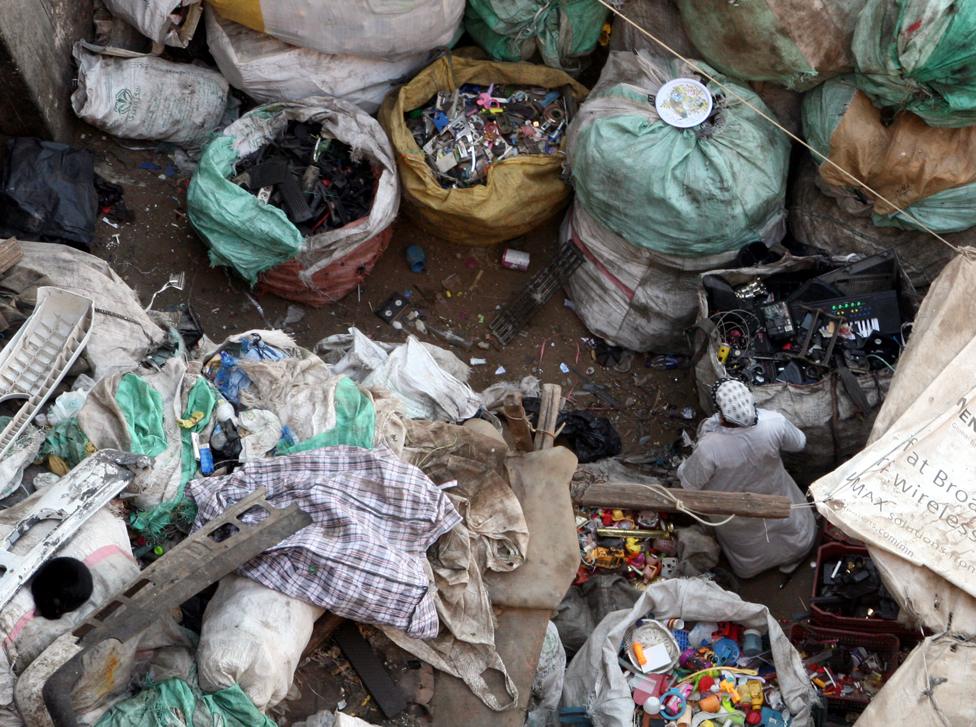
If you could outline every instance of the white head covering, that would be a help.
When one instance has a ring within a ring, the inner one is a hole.
[[[743,427],[754,426],[758,420],[757,406],[753,395],[745,384],[733,379],[725,378],[716,383],[712,390],[712,397],[715,405],[727,421]]]

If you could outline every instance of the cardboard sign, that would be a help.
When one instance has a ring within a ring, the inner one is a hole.
[[[976,596],[976,422],[976,388],[971,388],[961,397],[926,420],[918,421],[911,408],[882,438],[834,472],[810,486],[820,512],[836,525],[876,546],[935,571],[960,588]],[[949,391],[973,385],[972,376],[959,377],[951,364],[919,399],[945,397]]]

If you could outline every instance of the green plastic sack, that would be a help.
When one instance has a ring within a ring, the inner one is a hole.
[[[634,245],[677,256],[711,255],[738,249],[752,241],[777,242],[785,232],[784,200],[790,145],[787,137],[736,98],[726,98],[720,88],[709,85],[718,114],[697,127],[679,130],[658,117],[652,98],[665,82],[677,78],[696,78],[695,72],[680,61],[661,58],[642,51],[635,53],[611,52],[600,81],[569,128],[568,161],[576,191],[576,200],[592,217]],[[771,114],[756,94],[707,69],[757,107]]]
[[[901,229],[916,229],[921,230],[926,227],[940,233],[960,232],[976,226],[976,184],[970,184],[940,192],[906,208],[911,217],[898,212],[890,216],[872,215],[873,224],[882,227],[893,227]]]
[[[173,678],[145,688],[134,696],[116,704],[96,723],[96,727],[276,727],[274,722],[259,711],[237,684],[210,694],[205,694],[178,678]]]
[[[115,399],[125,418],[130,439],[130,452],[155,457],[167,449],[167,440],[164,425],[162,396],[144,380],[133,374],[126,374],[121,379],[116,390]]]
[[[911,110],[931,126],[958,127],[976,124],[976,3],[971,0],[868,0],[857,21],[853,41],[857,85],[880,107]]]
[[[212,384],[200,375],[189,391],[182,418],[183,422],[196,422],[188,426],[180,425],[181,437],[181,478],[179,487],[174,497],[150,509],[133,514],[130,519],[132,529],[146,536],[152,544],[161,540],[165,529],[175,522],[182,526],[189,526],[196,517],[196,505],[193,499],[185,496],[185,489],[188,482],[196,476],[198,464],[194,456],[192,434],[201,432],[207,427],[211,419],[218,400],[218,395]],[[195,416],[198,411],[202,418]]]
[[[465,18],[465,28],[475,41],[495,60],[514,62],[530,60],[537,49],[546,65],[572,72],[582,69],[582,59],[590,54],[596,46],[609,11],[595,0],[468,0]]]
[[[375,428],[375,409],[371,398],[360,390],[358,386],[349,378],[343,376],[336,385],[334,400],[335,404],[336,424],[334,428],[288,447],[279,446],[276,451],[280,455],[288,455],[325,447],[345,445],[369,449],[373,447]]]
[[[75,416],[60,422],[49,431],[38,453],[43,456],[53,455],[63,460],[69,468],[73,468],[92,453],[94,449],[88,437],[80,427]],[[5,425],[2,421],[3,417],[0,417],[0,426]]]
[[[802,107],[803,128],[807,140],[813,148],[905,210],[905,214],[858,192],[848,178],[817,156],[821,180],[839,196],[848,195],[853,199],[864,200],[872,207],[872,221],[876,226],[906,229],[929,229],[942,233],[959,232],[976,226],[976,165],[972,161],[976,145],[976,130],[969,128],[931,128],[911,113],[903,113],[890,122],[875,108],[849,77],[841,77],[827,82],[805,95]]]
[[[187,192],[187,214],[194,228],[208,244],[211,264],[215,266],[230,266],[253,286],[261,272],[293,258],[299,253],[303,237],[281,209],[263,202],[230,180],[240,155],[231,136],[221,135],[212,140],[205,148]],[[272,113],[260,109],[253,112],[271,117]]]

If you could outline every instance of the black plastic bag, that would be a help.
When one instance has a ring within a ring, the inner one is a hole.
[[[589,463],[620,454],[622,446],[619,434],[607,418],[596,416],[586,411],[569,411],[560,413],[556,426],[557,431],[562,428],[556,443],[566,446],[575,453],[580,463]],[[527,398],[523,403],[526,414],[536,418],[539,410],[539,398]]]
[[[89,251],[94,238],[98,209],[98,198],[94,182],[94,159],[90,152],[63,144],[25,137],[8,139],[3,167],[0,171],[0,235],[32,240],[61,242]]]

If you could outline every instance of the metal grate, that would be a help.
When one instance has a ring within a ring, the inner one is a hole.
[[[534,275],[530,282],[514,296],[491,322],[489,328],[501,345],[507,345],[528,322],[538,309],[543,306],[580,266],[583,261],[583,256],[576,246],[567,243],[562,245],[554,259],[544,268]]]

